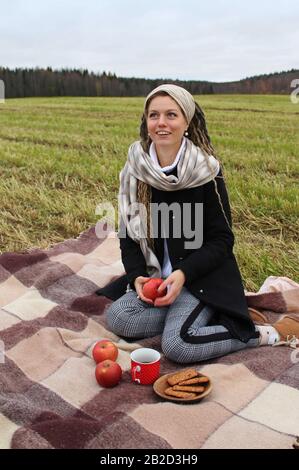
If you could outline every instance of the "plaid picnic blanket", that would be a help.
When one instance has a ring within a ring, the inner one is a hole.
[[[4,253],[0,258],[0,448],[74,448],[127,449],[274,448],[290,449],[299,431],[299,353],[287,347],[250,349],[194,365],[212,379],[213,389],[210,395],[200,402],[186,405],[165,401],[155,394],[151,386],[142,386],[132,383],[130,377],[130,352],[140,346],[152,347],[160,351],[160,337],[149,338],[133,343],[117,337],[105,328],[105,310],[112,300],[95,295],[96,290],[124,273],[120,258],[119,241],[113,231],[100,240],[92,227],[75,239],[68,240],[45,250],[36,249],[19,253]],[[269,278],[263,292],[248,295],[251,307],[266,314],[280,315],[289,308],[288,295],[292,298],[292,309],[298,311],[299,285],[286,278]],[[101,338],[111,338],[119,348],[118,361],[124,371],[121,383],[112,389],[100,388],[94,377],[95,365],[91,353],[93,344]],[[165,374],[183,368],[162,356],[161,373]]]

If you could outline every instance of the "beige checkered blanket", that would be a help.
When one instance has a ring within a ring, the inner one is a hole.
[[[91,448],[106,449],[157,448],[161,449],[238,448],[275,448],[290,449],[299,431],[299,353],[287,347],[250,349],[195,365],[212,379],[213,385],[212,393],[202,401],[191,405],[183,405],[163,400],[154,393],[152,387],[133,384],[130,378],[130,352],[141,345],[160,349],[160,337],[149,338],[135,343],[126,342],[107,330],[105,326],[105,309],[111,302],[108,298],[95,296],[95,291],[123,273],[118,240],[113,231],[104,239],[98,239],[93,227],[74,240],[68,240],[47,250],[36,249],[21,253],[6,253],[0,256],[0,448]],[[113,389],[103,389],[97,383],[94,375],[95,365],[90,353],[94,342],[102,338],[110,338],[118,345],[120,353],[118,361],[124,372],[122,382]],[[292,298],[297,295],[297,313],[299,285],[286,278],[268,278],[264,292],[248,295],[251,307],[275,316],[289,309],[284,297],[285,291],[292,289]],[[162,374],[178,370],[180,366],[162,357]]]

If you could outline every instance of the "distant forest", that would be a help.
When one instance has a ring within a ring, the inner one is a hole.
[[[299,79],[299,69],[250,77],[237,81],[220,83],[196,80],[188,81],[165,79],[126,78],[117,76],[111,72],[98,74],[82,69],[68,69],[54,70],[50,67],[45,69],[39,68],[20,68],[12,69],[0,67],[0,79],[4,81],[5,87],[5,98],[53,96],[145,96],[154,88],[163,83],[173,83],[184,87],[195,95],[220,93],[227,94],[231,93],[244,94],[290,94],[293,90],[291,86],[292,79]]]

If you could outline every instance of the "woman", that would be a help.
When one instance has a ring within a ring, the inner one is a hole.
[[[216,158],[206,127],[204,114],[189,92],[183,88],[172,84],[165,84],[156,88],[146,97],[140,130],[141,140],[133,143],[130,147],[127,161],[120,175],[119,201],[121,220],[119,234],[121,253],[126,275],[98,292],[115,300],[107,310],[107,327],[121,337],[138,338],[162,335],[162,350],[167,358],[179,363],[190,363],[209,359],[246,348],[280,340],[277,331],[271,327],[255,327],[249,315],[240,273],[233,252],[234,236],[232,231],[230,206],[220,163]],[[144,297],[143,286],[152,277],[160,277],[164,279],[159,291],[167,290],[167,294],[153,301]],[[162,217],[153,217],[153,206],[163,208]],[[196,229],[192,232],[194,240],[190,242],[190,223]],[[137,212],[131,211],[132,206],[140,208]],[[135,202],[143,205],[134,206]]]

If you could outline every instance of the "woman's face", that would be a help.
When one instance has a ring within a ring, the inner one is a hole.
[[[148,132],[152,141],[153,141],[156,147],[166,147],[170,148],[172,147],[176,149],[180,146],[184,133],[188,127],[187,121],[179,105],[169,96],[155,96],[150,102],[146,119]]]

